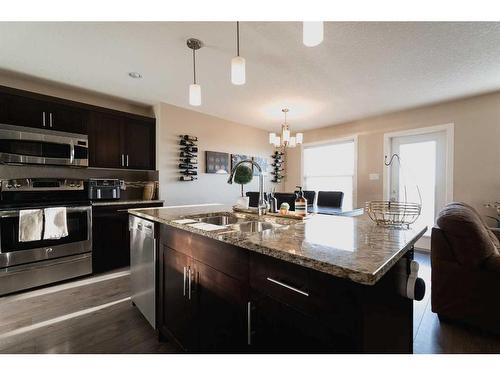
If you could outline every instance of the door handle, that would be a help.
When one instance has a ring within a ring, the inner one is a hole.
[[[187,275],[186,277],[187,272],[186,267],[183,267],[183,296],[186,296],[186,279]]]
[[[281,286],[285,288],[289,289],[295,292],[303,295],[308,297],[309,295],[308,293],[296,288],[269,277],[267,277],[267,280],[271,282]]]
[[[251,345],[251,303],[250,300],[247,304],[247,345]]]

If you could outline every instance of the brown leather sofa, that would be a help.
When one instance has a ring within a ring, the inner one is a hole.
[[[500,333],[500,231],[496,229],[491,230],[476,210],[467,204],[455,202],[447,205],[439,214],[437,220],[437,226],[432,229],[431,244],[432,279],[432,290],[431,295],[432,311],[438,314],[441,319],[463,322],[490,332]]]

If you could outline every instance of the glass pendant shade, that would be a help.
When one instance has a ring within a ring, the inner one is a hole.
[[[319,21],[319,22],[314,21],[314,22],[308,21],[310,22],[303,22],[303,44],[308,47],[313,47],[319,45],[323,41],[324,33],[324,29],[323,22]]]
[[[303,133],[296,133],[296,143],[298,144],[302,144],[303,140]]]
[[[269,133],[269,143],[271,144],[275,144],[276,133]]]
[[[197,84],[191,84],[189,87],[189,104],[193,106],[200,106],[201,104],[201,86]]]
[[[290,137],[289,144],[290,147],[296,147],[296,137]]]
[[[246,80],[245,64],[245,60],[243,57],[237,56],[231,59],[231,80],[234,85],[241,85],[245,84]]]
[[[275,137],[275,141],[274,145],[277,147],[280,147],[281,145],[281,137],[277,136],[279,137]]]
[[[283,130],[282,134],[283,138],[284,143],[285,142],[289,141],[290,137],[290,131],[288,130]]]

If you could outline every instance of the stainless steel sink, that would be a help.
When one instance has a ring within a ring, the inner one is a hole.
[[[254,221],[248,221],[250,222],[245,222],[233,225],[232,224],[232,228],[238,231],[243,232],[260,232],[274,228],[274,225],[270,223],[266,222]]]
[[[195,219],[201,222],[217,225],[221,225],[222,226],[231,224],[235,224],[240,220],[236,217],[227,215],[222,215],[220,216],[212,216],[199,218]]]

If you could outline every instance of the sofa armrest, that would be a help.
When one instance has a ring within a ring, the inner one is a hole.
[[[500,241],[500,228],[490,228],[490,229],[496,236]]]
[[[494,272],[500,274],[500,255],[492,255],[484,261],[483,266],[484,269],[488,271]]]

